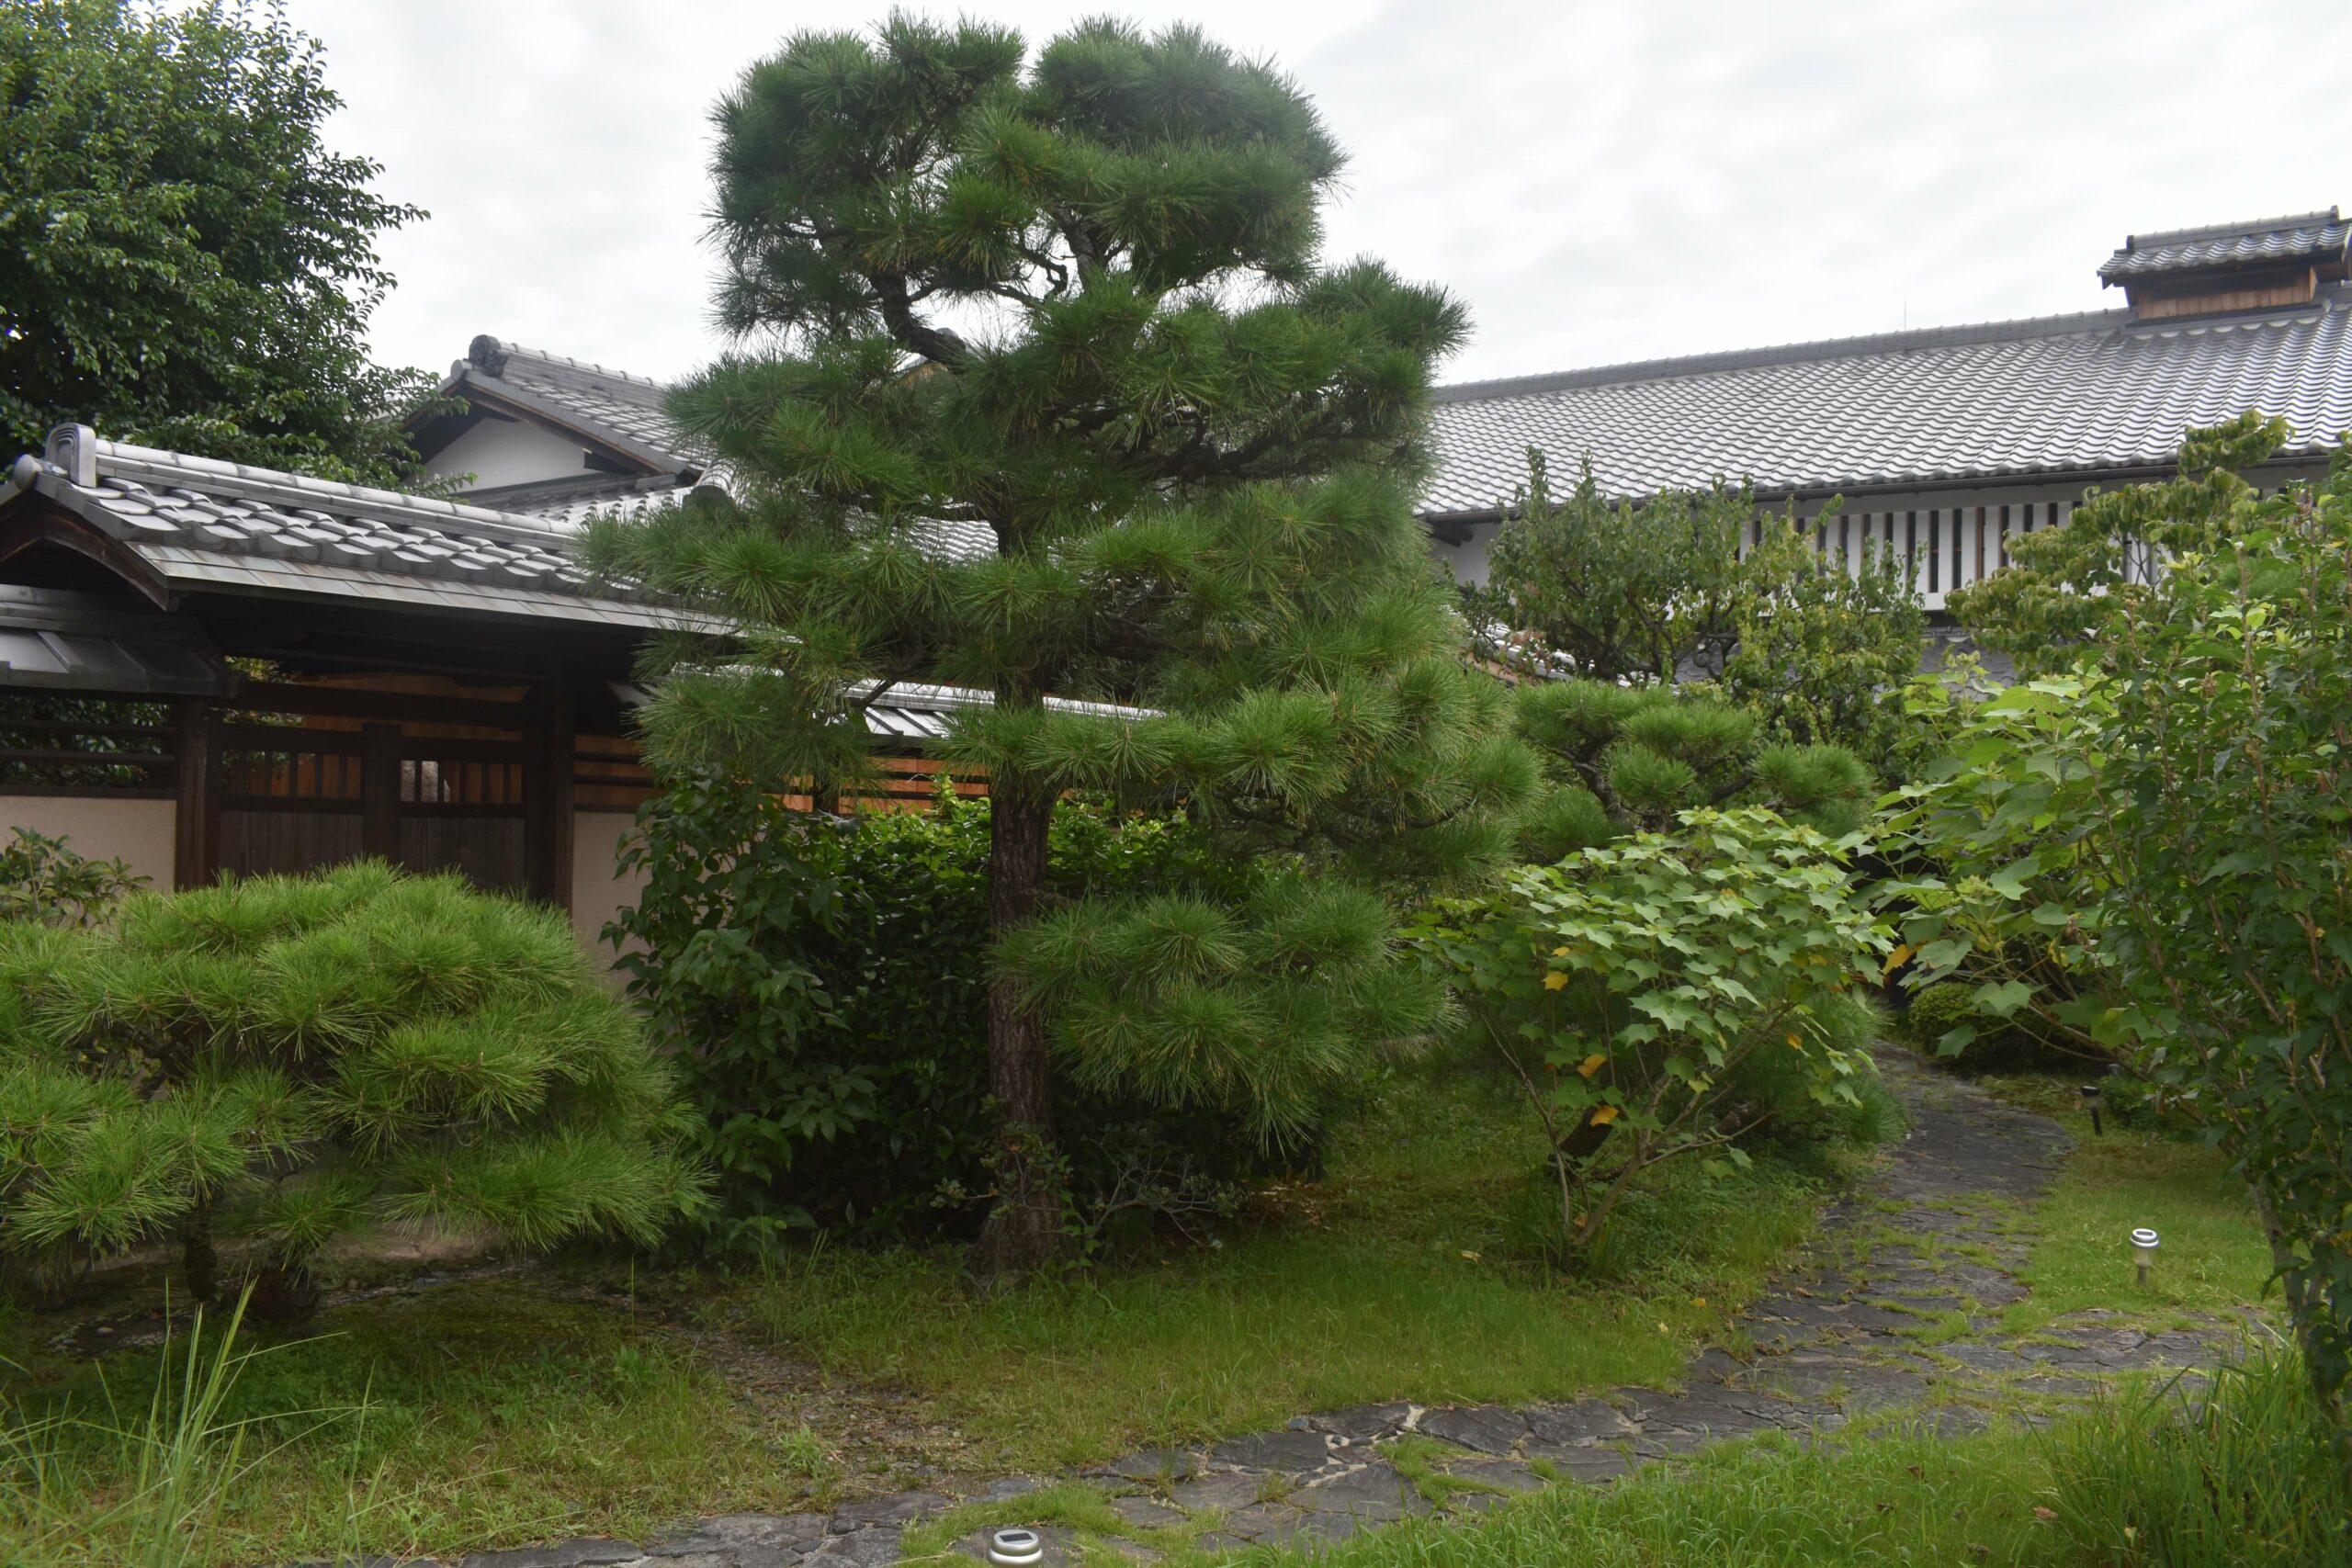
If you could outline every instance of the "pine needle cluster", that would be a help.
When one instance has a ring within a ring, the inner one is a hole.
[[[537,1249],[594,1233],[653,1243],[673,1217],[702,1202],[702,1177],[684,1150],[681,1104],[669,1066],[649,1048],[632,1014],[605,989],[561,915],[473,891],[456,874],[416,878],[369,862],[311,877],[265,877],[176,894],[135,894],[111,924],[90,931],[0,923],[0,1246],[19,1261],[48,1269],[167,1238],[179,1239],[196,1293],[209,1294],[215,1230],[250,1241],[300,1308],[308,1261],[336,1236],[395,1222],[425,1224]]]

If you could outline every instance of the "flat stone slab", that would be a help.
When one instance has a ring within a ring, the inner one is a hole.
[[[1304,1510],[1316,1513],[1344,1513],[1385,1522],[1402,1518],[1408,1514],[1406,1496],[1410,1488],[1402,1474],[1385,1461],[1374,1461],[1360,1468],[1338,1473],[1296,1491],[1286,1500]]]
[[[898,1525],[924,1517],[952,1506],[949,1500],[938,1495],[925,1492],[912,1492],[849,1504],[836,1510],[825,1527],[830,1533],[842,1534],[876,1525]]]
[[[1176,1506],[1191,1513],[1236,1510],[1250,1506],[1258,1501],[1262,1482],[1258,1475],[1237,1472],[1227,1472],[1198,1477],[1171,1488],[1170,1500]]]
[[[1330,1448],[1325,1434],[1317,1430],[1287,1430],[1254,1435],[1219,1443],[1211,1450],[1211,1458],[1218,1463],[1253,1470],[1302,1473],[1320,1469],[1330,1460]]]
[[[1199,1473],[1203,1467],[1201,1456],[1196,1450],[1175,1449],[1152,1449],[1122,1457],[1103,1467],[1104,1473],[1141,1481],[1182,1481]]]
[[[1128,1525],[1140,1529],[1158,1529],[1183,1525],[1188,1516],[1179,1509],[1162,1504],[1147,1497],[1126,1496],[1109,1499],[1107,1506]]]
[[[1528,1416],[1517,1410],[1498,1404],[1443,1408],[1424,1412],[1416,1427],[1419,1432],[1475,1451],[1494,1455],[1509,1454],[1531,1435]]]

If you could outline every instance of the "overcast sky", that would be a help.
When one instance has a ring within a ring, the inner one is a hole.
[[[2104,308],[2094,268],[2127,233],[2352,204],[2352,4],[2345,0],[1845,0],[1821,4],[1633,0],[1608,5],[1421,0],[1346,5],[1193,0],[1118,7],[1147,25],[1189,18],[1242,51],[1275,57],[1315,97],[1352,159],[1347,190],[1329,223],[1333,255],[1371,253],[1465,299],[1476,330],[1445,378],[1477,378],[1887,330]],[[654,376],[683,374],[720,346],[706,321],[707,109],[743,66],[799,28],[869,27],[887,6],[713,0],[292,0],[292,19],[327,42],[329,79],[347,102],[333,130],[338,147],[383,163],[382,194],[431,210],[384,247],[401,286],[377,319],[377,352],[391,362],[444,367],[477,332]],[[978,0],[969,9],[1043,37],[1097,6]]]

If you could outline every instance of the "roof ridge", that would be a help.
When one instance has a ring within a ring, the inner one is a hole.
[[[528,514],[502,512],[443,499],[341,482],[100,438],[95,445],[102,471],[131,469],[131,478],[184,478],[201,481],[208,487],[262,493],[269,498],[334,502],[337,507],[386,521],[426,519],[472,527],[492,536],[510,532],[518,541],[542,545],[567,540],[569,534]]]
[[[2175,243],[2240,235],[2249,235],[2313,226],[2331,226],[2343,221],[2338,206],[2304,213],[2127,235],[2123,250],[2128,253],[2143,245]]]
[[[1867,353],[2016,339],[2071,335],[2129,323],[2130,311],[2117,309],[1986,322],[1907,330],[1604,365],[1566,371],[1450,384],[1431,389],[1439,402],[1453,402],[1624,382],[1664,379],[1678,376],[1849,356]]]
[[[632,392],[667,394],[667,384],[648,377],[566,355],[529,347],[485,333],[477,335],[469,344],[464,364],[481,369],[491,376],[503,378],[506,361],[521,357],[557,373],[559,378],[567,374],[592,380],[616,384]]]

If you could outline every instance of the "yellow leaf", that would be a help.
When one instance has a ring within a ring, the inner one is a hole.
[[[1897,946],[1889,956],[1883,971],[1883,976],[1889,976],[1897,968],[1913,955],[1916,950],[1908,943]]]
[[[1695,1297],[1691,1299],[1693,1307],[1704,1308],[1707,1304],[1705,1297]]]
[[[1613,1106],[1604,1105],[1596,1109],[1589,1119],[1592,1125],[1609,1125],[1619,1116],[1619,1109]]]
[[[1562,957],[1570,956],[1573,951],[1569,946],[1561,946],[1555,949],[1553,955]]]
[[[1481,1254],[1475,1250],[1464,1249],[1460,1252],[1459,1256],[1464,1259],[1475,1262],[1481,1260]]]
[[[1566,973],[1554,971],[1546,974],[1544,983],[1545,988],[1555,991],[1563,988],[1568,984],[1568,976]]]
[[[1578,1066],[1577,1070],[1580,1076],[1589,1079],[1601,1066],[1606,1065],[1606,1056],[1597,1053],[1588,1056]]]

